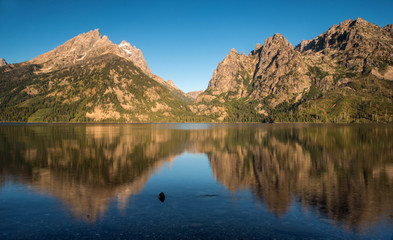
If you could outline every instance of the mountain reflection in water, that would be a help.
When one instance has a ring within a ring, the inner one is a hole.
[[[353,126],[335,125],[243,125],[229,124],[186,127],[182,125],[143,124],[138,125],[110,124],[106,125],[40,125],[0,126],[0,187],[9,178],[61,199],[76,217],[87,218],[93,222],[106,211],[109,203],[114,197],[118,199],[120,209],[126,207],[130,196],[139,194],[152,174],[161,168],[165,162],[170,162],[184,152],[207,154],[214,177],[232,192],[243,190],[250,190],[257,200],[266,207],[268,211],[278,216],[286,214],[294,200],[300,202],[304,211],[315,210],[322,215],[347,228],[366,228],[382,219],[393,220],[393,127],[386,126],[357,125]]]

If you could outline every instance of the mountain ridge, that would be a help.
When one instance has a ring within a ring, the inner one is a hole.
[[[333,26],[313,39],[305,40],[293,47],[284,36],[278,33],[266,39],[263,44],[256,44],[255,48],[247,55],[232,49],[216,68],[206,90],[202,92],[184,93],[170,80],[166,81],[151,72],[141,50],[123,40],[119,45],[113,43],[97,29],[78,35],[56,48],[33,59],[19,64],[8,64],[0,68],[0,115],[2,121],[58,121],[56,115],[64,110],[64,104],[72,105],[73,113],[71,118],[63,117],[69,121],[115,121],[138,122],[165,121],[202,121],[279,122],[283,121],[298,122],[392,122],[393,115],[393,25],[389,24],[382,28],[363,19],[359,18],[353,20],[349,19]],[[30,105],[38,99],[42,110]]]
[[[197,98],[196,105],[192,109],[196,114],[203,115],[216,114],[221,116],[223,121],[313,121],[332,122],[381,121],[390,122],[393,109],[388,106],[391,101],[392,87],[389,81],[393,80],[393,50],[392,25],[388,25],[382,28],[361,18],[353,20],[349,19],[337,25],[334,25],[325,32],[310,40],[304,40],[294,47],[280,34],[276,34],[266,39],[263,45],[257,44],[248,56],[238,54],[234,49],[218,64],[206,91]],[[308,103],[313,103],[316,107],[311,113],[309,109]],[[374,89],[378,89],[381,98],[377,99]],[[343,110],[350,108],[350,118]],[[363,109],[365,104],[369,106],[367,110]],[[336,111],[337,106],[341,108]]]
[[[107,36],[102,36],[98,29],[78,35],[52,50],[26,62],[7,65],[0,68],[0,120],[5,121],[74,122],[105,121],[128,122],[167,121],[190,117],[186,108],[186,100],[190,101],[186,94],[177,88],[173,83],[169,84],[151,72],[140,50],[125,41],[118,45],[111,42]],[[182,112],[183,116],[177,112]]]

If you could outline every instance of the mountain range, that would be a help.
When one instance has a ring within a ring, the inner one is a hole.
[[[15,64],[9,64],[1,57],[0,62],[0,121],[63,122],[88,122],[92,121],[107,122],[246,122],[393,122],[393,25],[389,24],[383,28],[359,18],[335,25],[312,40],[304,40],[294,48],[282,34],[276,34],[265,40],[263,45],[259,44],[247,55],[232,49],[215,70],[206,90],[186,93],[179,89],[171,80],[165,81],[150,70],[141,50],[123,40],[119,45],[111,42],[107,36],[102,36],[98,29],[78,35],[60,46],[31,60]]]

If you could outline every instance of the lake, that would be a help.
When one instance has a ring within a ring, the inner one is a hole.
[[[1,124],[0,129],[0,239],[143,239],[393,239],[393,125],[332,125],[294,124]],[[162,191],[166,198],[160,200],[158,196]]]

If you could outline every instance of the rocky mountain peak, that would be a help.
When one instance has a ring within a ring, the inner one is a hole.
[[[7,65],[7,63],[4,58],[0,58],[0,67]]]
[[[293,50],[293,48],[291,44],[289,43],[287,39],[280,34],[277,33],[273,35],[273,36],[266,39],[265,42],[261,48],[261,51],[259,52],[263,52],[267,53],[271,51],[278,51],[285,50],[289,51]]]
[[[378,26],[365,20],[359,17],[357,18],[355,20],[351,21],[348,22],[350,22],[350,26],[356,26],[354,25],[361,26],[371,26],[373,27]]]
[[[123,40],[122,41],[119,45],[120,46],[126,45],[130,45],[130,43],[126,42],[128,41]]]
[[[135,47],[133,47],[130,43],[125,41],[124,39],[118,46],[119,46],[119,48],[123,50],[125,54],[129,55],[129,56],[133,55],[133,51],[134,51],[134,55],[137,50],[141,51]]]
[[[243,80],[238,79],[239,77],[239,72],[247,72],[250,67],[250,61],[248,57],[244,54],[240,55],[235,49],[231,49],[229,53],[224,59],[223,61],[219,63],[216,69],[213,74],[212,78],[210,82],[208,88],[214,89],[217,94],[229,91],[233,91],[237,92],[240,88],[238,87],[242,84]]]
[[[133,47],[130,43],[124,40],[122,40],[122,42],[118,45],[121,49],[125,50],[123,49],[132,49]]]
[[[279,41],[283,41],[287,42],[286,38],[279,33],[275,33],[272,37],[273,40]]]
[[[277,54],[283,54],[286,52],[291,53],[293,52],[293,48],[291,44],[289,43],[287,39],[280,34],[274,34],[273,36],[266,39],[260,50],[260,57],[264,58],[266,57],[270,59],[275,58]]]
[[[147,64],[147,63],[143,55],[142,51],[124,40],[117,46],[122,50],[123,55],[128,59],[130,60],[146,74],[149,76],[153,76],[153,75]]]
[[[358,47],[366,42],[376,42],[379,40],[385,41],[387,36],[384,36],[383,31],[380,27],[361,18],[358,18],[354,20],[349,19],[343,22],[338,25],[334,25],[325,32],[321,34],[316,38],[311,40],[306,41],[302,41],[295,49],[302,52],[306,51],[311,50],[315,52],[322,51],[325,53],[330,52],[328,51],[346,50],[350,49],[354,47]]]
[[[301,58],[299,53],[294,50],[292,46],[285,37],[280,34],[274,34],[273,36],[266,39],[264,44],[259,49],[257,52],[258,61],[255,68],[254,77],[254,89],[251,95],[252,98],[259,99],[263,98],[271,94],[275,94],[276,98],[272,104],[275,105],[290,98],[294,96],[300,96],[302,92],[310,87],[310,79],[305,74],[307,67]],[[286,90],[281,86],[287,85],[291,87]]]
[[[229,55],[238,54],[238,53],[235,48],[232,48],[229,53]]]
[[[89,59],[107,54],[113,54],[127,59],[131,61],[147,75],[162,83],[158,77],[153,74],[149,68],[146,61],[143,56],[142,51],[124,40],[118,45],[115,44],[110,41],[107,36],[102,36],[98,28],[85,33],[83,33],[69,40],[62,45],[27,62],[29,63],[38,64],[43,64],[44,66],[43,71],[51,71],[55,69],[59,69],[69,65],[78,63]]]
[[[67,41],[62,45],[29,61],[29,63],[40,64],[44,64],[45,69],[49,71],[52,69],[62,68],[62,67],[79,62],[83,60],[101,55],[108,53],[112,53],[117,54],[116,47],[106,36],[102,37],[98,28],[90,31],[86,33],[79,34],[79,35]]]
[[[253,50],[249,53],[249,57],[256,55],[259,53],[262,47],[262,45],[258,43],[257,43],[254,49],[255,50]]]
[[[341,62],[344,67],[350,68],[354,67],[358,72],[363,71],[365,65],[378,66],[381,58],[385,61],[393,61],[392,48],[393,40],[389,25],[383,29],[376,25],[361,18],[358,18],[354,20],[349,19],[337,25],[332,26],[331,28],[314,39],[306,41],[302,41],[295,49],[300,52],[304,53],[310,51],[310,54],[317,52],[328,56]]]
[[[97,29],[91,30],[88,32],[80,35],[85,36],[89,36],[97,38],[101,38],[101,34],[98,28]]]
[[[63,45],[66,45],[67,43],[71,43],[71,46],[75,47],[78,45],[83,45],[83,47],[90,48],[96,43],[101,40],[105,42],[110,42],[106,36],[105,40],[101,35],[99,29],[94,29],[96,30],[92,30],[86,33],[83,33],[68,41]]]

